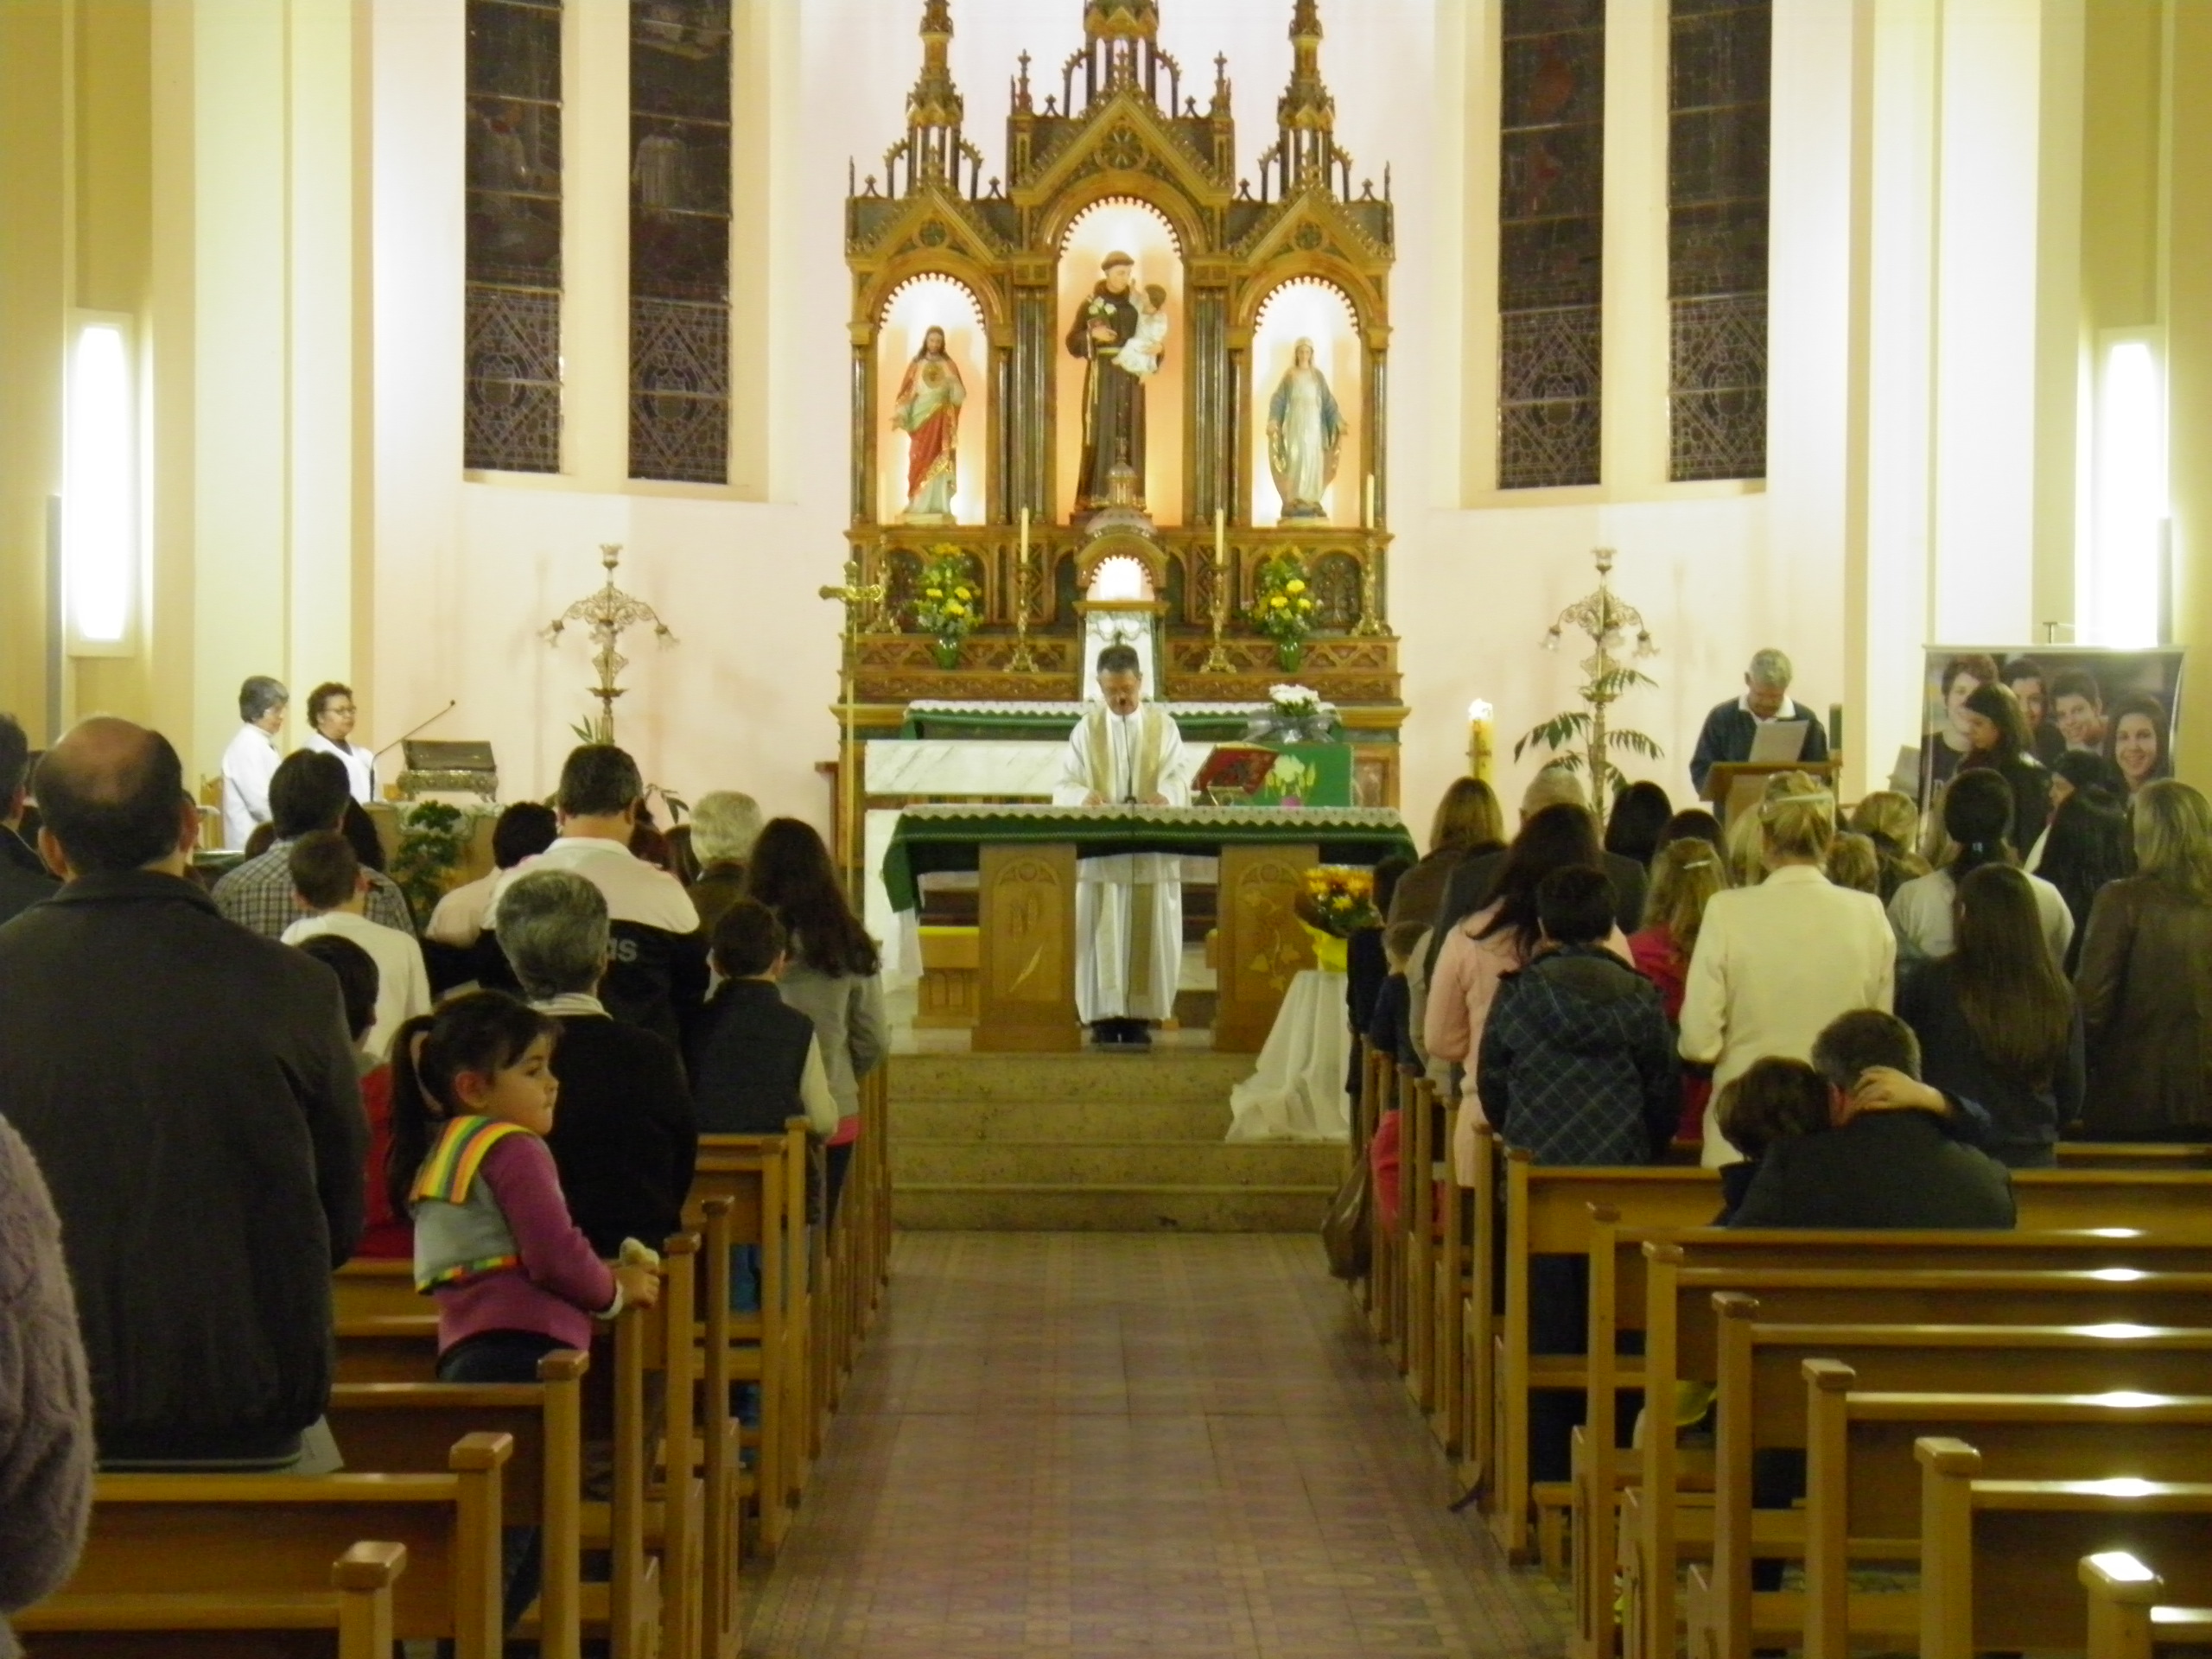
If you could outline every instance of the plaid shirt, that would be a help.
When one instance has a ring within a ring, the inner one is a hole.
[[[289,867],[289,853],[294,840],[275,842],[265,852],[238,866],[218,880],[211,894],[225,918],[273,939],[305,913],[299,906]],[[410,907],[399,887],[383,873],[364,868],[370,884],[365,912],[368,919],[414,937],[416,930]]]
[[[1477,1074],[1484,1112],[1506,1143],[1529,1150],[1540,1166],[1648,1165],[1672,1132],[1681,1104],[1675,1036],[1655,986],[1602,947],[1586,946],[1549,952],[1502,980],[1484,1027]]]

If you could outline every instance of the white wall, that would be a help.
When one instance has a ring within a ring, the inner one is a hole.
[[[1770,483],[1764,490],[1663,486],[1640,476],[1539,505],[1498,499],[1461,459],[1482,451],[1494,365],[1471,294],[1491,281],[1494,168],[1481,154],[1487,5],[1458,0],[1333,0],[1321,60],[1360,175],[1393,169],[1400,249],[1393,284],[1391,616],[1404,641],[1407,809],[1417,820],[1464,763],[1465,703],[1491,698],[1503,743],[1572,701],[1580,652],[1538,648],[1553,614],[1592,586],[1592,547],[1618,548],[1618,587],[1642,609],[1664,653],[1616,719],[1653,734],[1669,757],[1646,771],[1685,797],[1687,759],[1706,708],[1732,691],[1752,649],[1783,645],[1818,709],[1866,686],[1873,730],[1853,710],[1852,745],[1880,766],[1914,733],[1910,696],[1882,690],[1917,653],[1929,588],[1920,546],[1932,532],[2024,581],[2036,426],[2018,412],[2019,374],[1980,378],[1974,366],[2033,354],[2036,295],[1961,320],[1940,422],[1963,453],[1954,486],[1933,507],[1884,412],[1929,408],[1928,283],[1910,227],[1928,223],[1926,142],[1940,129],[1959,168],[2002,166],[2005,188],[1967,201],[1973,175],[1942,181],[1947,226],[1974,253],[1942,292],[1947,323],[1993,258],[2036,247],[2036,150],[2010,160],[1971,125],[1983,107],[2033,134],[2039,0],[1961,0],[1960,36],[2006,46],[1992,62],[1948,66],[1944,106],[1926,89],[1927,130],[1881,131],[1870,175],[1861,138],[1885,58],[1864,59],[1850,0],[1789,0],[1776,9]],[[537,631],[598,580],[597,543],[625,543],[624,585],[657,607],[683,641],[665,652],[640,640],[618,722],[651,776],[684,793],[743,786],[773,810],[827,821],[829,796],[813,767],[835,752],[836,612],[815,594],[840,568],[847,501],[847,293],[841,230],[848,156],[876,169],[919,62],[918,3],[881,0],[759,0],[760,50],[783,53],[754,272],[774,323],[762,363],[773,411],[765,502],[671,486],[629,492],[462,481],[460,456],[461,30],[451,0],[378,0],[372,11],[375,183],[375,657],[367,721],[378,742],[458,697],[437,733],[495,741],[512,797],[549,788],[590,677],[581,641],[547,647]],[[1216,49],[1229,53],[1245,169],[1273,137],[1273,105],[1289,73],[1288,0],[1169,0],[1161,34],[1203,103]],[[1025,46],[1039,101],[1080,35],[1076,5],[960,0],[950,58],[988,174],[1001,162],[1007,81]],[[1940,0],[1877,0],[1905,90],[1946,70],[1912,58]],[[1616,276],[1646,317],[1663,317],[1664,260],[1646,248]],[[2005,598],[1953,613],[1993,628],[2026,625],[2024,602]],[[1866,265],[1867,207],[1883,189],[1897,228]],[[1618,442],[1649,470],[1650,398]],[[1853,327],[1875,331],[1871,384],[1850,357]],[[1621,25],[1664,0],[1612,0]],[[1499,758],[1509,790],[1532,769]],[[1969,574],[1940,592],[1980,593]]]

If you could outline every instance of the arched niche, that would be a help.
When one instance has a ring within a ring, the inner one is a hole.
[[[1257,527],[1300,523],[1319,526],[1356,526],[1362,523],[1365,445],[1364,354],[1356,308],[1343,289],[1321,277],[1302,276],[1287,281],[1268,292],[1259,306],[1250,350],[1252,521]],[[1319,494],[1320,516],[1288,519],[1271,453],[1270,414],[1300,340],[1313,341],[1314,365],[1324,376],[1341,423],[1336,471]]]
[[[952,276],[932,273],[909,277],[892,292],[883,308],[877,327],[877,414],[880,425],[876,445],[878,518],[885,524],[947,522],[941,519],[909,520],[911,440],[894,420],[902,387],[932,327],[944,330],[947,354],[965,390],[958,419],[951,523],[977,524],[985,518],[988,441],[988,344],[981,302],[969,287]]]
[[[1055,512],[1059,522],[1070,522],[1074,515],[1083,447],[1086,363],[1066,349],[1065,339],[1101,277],[1103,259],[1111,251],[1127,252],[1135,261],[1134,287],[1158,284],[1165,289],[1169,327],[1160,368],[1147,379],[1146,388],[1146,461],[1141,486],[1149,516],[1159,525],[1184,522],[1185,418],[1188,334],[1182,251],[1171,223],[1157,207],[1129,198],[1109,198],[1093,203],[1071,219],[1060,245],[1054,337],[1058,366],[1056,378]]]

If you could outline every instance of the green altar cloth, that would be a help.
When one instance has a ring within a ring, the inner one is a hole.
[[[892,906],[901,912],[919,908],[919,877],[929,874],[978,871],[984,844],[1069,842],[1084,857],[1144,852],[1213,857],[1225,847],[1314,842],[1325,862],[1370,866],[1393,854],[1413,859],[1415,845],[1397,812],[1387,809],[1234,807],[1078,807],[937,804],[910,807],[900,815],[881,870]]]

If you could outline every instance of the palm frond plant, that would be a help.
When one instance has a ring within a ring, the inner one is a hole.
[[[1612,704],[1631,690],[1656,688],[1657,682],[1613,653],[1628,650],[1637,659],[1655,657],[1659,652],[1639,612],[1612,592],[1609,584],[1614,550],[1598,549],[1599,588],[1562,612],[1547,632],[1545,649],[1558,650],[1566,627],[1576,627],[1594,642],[1593,653],[1578,664],[1587,677],[1578,692],[1586,707],[1560,712],[1537,725],[1516,741],[1513,753],[1516,760],[1531,747],[1548,751],[1556,758],[1551,762],[1588,776],[1593,801],[1603,802],[1626,786],[1627,779],[1611,758],[1615,753],[1630,753],[1655,760],[1665,753],[1655,740],[1641,731],[1611,726],[1607,714]]]

